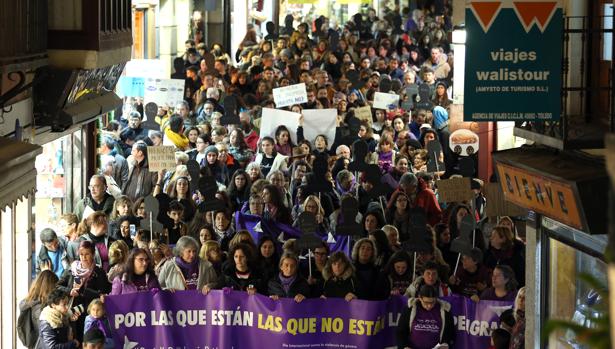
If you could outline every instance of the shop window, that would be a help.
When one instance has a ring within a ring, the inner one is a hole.
[[[582,274],[589,274],[596,278],[606,285],[606,265],[602,260],[553,238],[549,238],[548,291],[547,299],[548,309],[548,318],[564,319],[575,322],[581,325],[590,327],[593,325],[590,319],[590,315],[600,315],[595,307],[605,301],[598,296],[597,292],[578,276]],[[575,335],[569,331],[561,331],[553,334],[549,341],[549,348],[586,348],[577,342]]]

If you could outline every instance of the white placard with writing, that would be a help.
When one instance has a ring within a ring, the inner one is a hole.
[[[300,114],[288,111],[268,108],[263,108],[262,113],[260,129],[260,137],[270,136],[275,139],[275,132],[278,126],[283,125],[287,127],[289,131],[292,142],[295,144],[297,143],[296,131],[299,123]]]
[[[144,105],[150,102],[152,102],[158,105],[166,105],[172,108],[176,106],[179,102],[184,100],[184,89],[185,81],[182,79],[159,79],[149,78],[145,79],[144,90]]]
[[[328,141],[328,145],[327,149],[329,149],[333,143],[335,135],[336,127],[337,109],[303,109],[304,121],[303,131],[304,133],[304,138],[311,142],[314,146],[315,137],[321,134],[325,135]]]
[[[389,110],[390,106],[393,106],[393,108],[397,108],[399,103],[400,98],[398,94],[394,94],[378,92],[375,92],[374,99],[373,107],[379,109]]]
[[[286,107],[292,105],[305,103],[308,101],[307,98],[306,85],[304,83],[297,84],[273,89],[273,95],[276,108]]]
[[[161,170],[168,170],[176,168],[175,155],[176,150],[174,146],[148,146],[148,164],[150,172],[157,172]]]

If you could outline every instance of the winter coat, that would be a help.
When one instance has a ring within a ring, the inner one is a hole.
[[[167,261],[162,267],[159,274],[158,281],[161,287],[165,289],[185,290],[186,288],[181,270],[174,258]],[[206,285],[214,285],[218,277],[213,267],[213,266],[209,261],[201,259],[199,263],[199,272],[197,284],[197,290],[201,290]]]
[[[30,309],[30,318],[29,320],[31,324],[32,332],[25,332],[26,337],[25,339],[26,343],[36,343],[39,337],[39,321],[40,315],[44,305],[37,301],[31,302],[27,302],[24,300],[20,302],[19,307],[20,313],[24,312],[28,309]]]
[[[416,298],[410,298],[408,301],[408,306],[402,313],[398,321],[397,334],[397,341],[398,349],[404,349],[405,347],[409,347],[409,340],[412,328],[412,324],[416,316],[418,306],[420,306],[420,301]],[[439,343],[446,343],[450,346],[454,340],[455,332],[453,318],[450,312],[451,308],[450,303],[437,299],[440,306],[440,312],[442,323],[442,327],[440,333],[440,339]]]
[[[113,207],[115,200],[113,196],[108,193],[104,193],[105,196],[101,205],[95,204],[95,203],[89,192],[85,197],[77,202],[74,212],[78,216],[79,221],[83,220],[83,215],[85,208],[89,206],[91,208],[96,211],[98,211],[97,208],[101,208],[98,210],[102,211],[108,216],[112,213]]]
[[[258,294],[267,294],[267,281],[263,279],[262,274],[255,268],[250,268],[250,276],[246,279],[239,278],[236,274],[234,265],[232,266],[229,271],[221,276],[215,286],[216,289],[226,288],[230,288],[237,291],[246,291],[250,285],[254,286]]]
[[[133,202],[140,197],[145,197],[152,193],[158,179],[156,172],[150,172],[147,158],[141,162],[136,164],[131,169],[127,180],[123,185],[122,190],[123,194],[128,196]]]
[[[110,295],[118,295],[134,293],[138,292],[137,287],[131,282],[127,281],[126,272],[120,276],[117,276],[113,279],[112,288]],[[157,278],[155,274],[146,274],[146,283],[148,290],[159,289],[160,285]]]
[[[350,264],[341,276],[342,277],[335,277],[331,269],[330,263],[328,263],[323,270],[324,285],[323,286],[323,294],[325,297],[340,298],[344,298],[349,293],[358,294],[359,287],[358,281],[354,275],[354,267]]]
[[[277,275],[269,280],[268,285],[268,294],[271,296],[276,295],[283,298],[293,298],[297,295],[300,294],[308,298],[310,294],[310,289],[309,285],[305,279],[299,275],[297,275],[296,279],[290,286],[288,292],[285,291],[282,285],[279,275]]]
[[[36,347],[38,349],[70,349],[77,348],[76,343],[72,341],[69,341],[69,333],[70,327],[67,321],[66,321],[61,324],[57,324],[49,315],[52,308],[46,307],[41,313],[39,320],[39,335],[38,333],[39,340]]]
[[[92,300],[98,298],[103,294],[108,294],[111,290],[111,283],[109,282],[106,274],[102,268],[95,266],[88,280],[82,286],[79,290],[79,295],[73,298],[72,306],[82,304],[86,310]],[[69,294],[75,283],[74,277],[70,269],[65,271],[65,272],[58,282],[57,287]]]

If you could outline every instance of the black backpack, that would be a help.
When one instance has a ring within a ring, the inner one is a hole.
[[[33,348],[37,341],[38,337],[38,333],[32,321],[32,310],[37,304],[32,304],[34,305],[24,307],[20,312],[17,323],[17,330],[18,336],[23,345],[29,348]]]

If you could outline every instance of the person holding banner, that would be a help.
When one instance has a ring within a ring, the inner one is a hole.
[[[209,262],[202,260],[198,257],[198,244],[194,238],[187,236],[182,236],[177,242],[174,249],[175,258],[168,261],[162,266],[159,275],[159,282],[161,287],[172,292],[176,290],[200,290],[205,294],[209,287],[216,282],[217,276],[213,267]]]
[[[410,298],[408,301],[408,306],[402,313],[398,321],[397,334],[397,343],[398,349],[431,349],[440,344],[452,345],[455,334],[454,322],[451,313],[451,306],[448,302],[438,299],[438,293],[434,287],[429,285],[423,285],[419,291],[417,298]]]
[[[148,291],[155,289],[159,289],[160,285],[157,277],[154,271],[154,265],[147,250],[139,248],[135,248],[130,253],[124,265],[122,274],[117,276],[113,279],[112,288],[110,295],[118,295]]]
[[[487,288],[481,293],[480,298],[482,300],[505,301],[514,301],[517,294],[517,283],[513,269],[507,265],[497,265],[493,270],[491,279],[492,287]]]
[[[298,275],[298,259],[295,255],[288,253],[284,253],[280,259],[279,264],[280,273],[269,280],[268,287],[268,293],[272,299],[277,300],[280,298],[293,298],[295,302],[299,303],[305,299],[310,293],[310,289],[308,283],[302,276]]]
[[[325,267],[322,272],[324,280],[323,291],[321,298],[344,298],[347,302],[357,298],[359,287],[355,274],[354,266],[345,253],[341,251],[337,251],[330,256]]]

